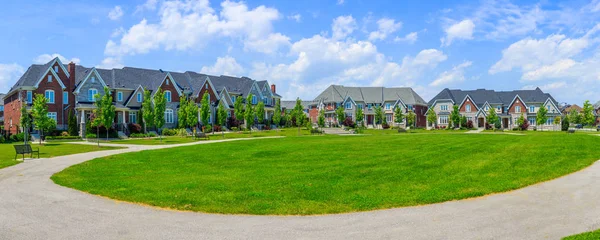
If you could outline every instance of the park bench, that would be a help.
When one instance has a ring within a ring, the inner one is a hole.
[[[33,153],[37,153],[39,159],[39,148],[36,148],[38,149],[34,151],[31,146],[32,145],[26,144],[28,145],[13,145],[15,149],[16,154],[15,156],[15,160],[17,160],[17,156],[20,154],[23,155],[23,161],[25,158],[25,154],[30,154],[32,158],[33,157]]]
[[[209,139],[207,135],[205,133],[201,132],[197,132],[195,137],[198,138],[204,139],[208,140]]]
[[[566,132],[570,134],[575,133],[575,129],[568,129],[568,132]]]

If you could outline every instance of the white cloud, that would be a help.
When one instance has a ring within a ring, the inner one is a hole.
[[[412,32],[403,37],[397,37],[393,40],[396,42],[406,42],[411,44],[415,43],[418,39],[418,33],[416,32]]]
[[[103,60],[101,64],[96,66],[96,68],[106,69],[119,68],[123,68],[124,66],[121,59],[117,57],[108,57],[104,59]]]
[[[126,32],[124,28],[123,27],[119,27],[119,28],[113,30],[113,32],[111,34],[111,38],[116,38],[123,35]]]
[[[114,21],[119,20],[124,14],[123,10],[122,10],[121,6],[115,6],[108,14],[108,18]]]
[[[466,61],[454,67],[451,70],[447,71],[445,71],[438,76],[434,81],[429,84],[429,86],[435,87],[439,87],[444,85],[448,85],[452,83],[464,82],[465,78],[464,74],[465,68],[466,68],[472,65],[472,61]]]
[[[0,93],[7,93],[14,84],[24,72],[24,68],[16,63],[11,63],[13,64],[0,64]]]
[[[546,84],[541,86],[529,85],[522,87],[522,89],[526,90],[530,90],[534,89],[538,87],[544,91],[557,90],[565,88],[567,85],[568,84],[564,81],[558,81],[560,82],[555,82]]]
[[[377,21],[378,29],[377,31],[374,31],[369,34],[369,40],[372,41],[380,40],[384,40],[388,37],[387,36],[395,32],[401,28],[402,26],[402,22],[397,22],[393,19],[385,18],[383,18]]]
[[[157,0],[147,0],[144,4],[136,6],[136,10],[135,10],[134,14],[148,10],[152,11],[156,9],[158,2]]]
[[[237,62],[234,58],[229,56],[223,57],[218,57],[214,65],[212,66],[205,66],[201,68],[201,73],[219,76],[221,75],[236,76],[242,76],[245,72],[244,68],[239,64]]]
[[[63,64],[68,64],[69,62],[73,62],[77,64],[81,63],[79,58],[71,58],[70,60],[59,54],[55,53],[53,54],[44,54],[40,55],[33,59],[33,62],[37,64],[45,64],[57,57],[58,57]]]
[[[143,54],[156,49],[175,50],[179,51],[202,48],[212,40],[222,37],[227,37],[241,40],[245,44],[245,49],[270,53],[289,43],[286,36],[272,32],[273,21],[279,19],[280,15],[277,9],[260,6],[250,10],[243,2],[235,2],[225,1],[221,3],[221,10],[217,15],[207,0],[198,1],[170,1],[162,3],[159,11],[160,21],[156,23],[151,23],[145,19],[133,26],[117,41],[109,40],[106,45],[105,54],[112,57],[118,57],[126,55]],[[269,49],[264,48],[264,44],[272,44]]]
[[[522,80],[529,81],[534,81],[543,79],[552,78],[564,77],[569,71],[573,66],[577,64],[574,60],[570,59],[562,59],[552,64],[543,66],[537,69],[523,73]]]
[[[293,14],[295,15],[291,15],[287,17],[288,19],[293,20],[297,22],[301,22],[302,16],[299,14]]]
[[[345,38],[353,32],[357,27],[356,21],[353,17],[349,15],[350,16],[340,16],[335,19],[334,20],[332,24],[332,29],[333,33],[332,38],[335,39],[343,39]]]
[[[343,5],[345,2],[345,0],[337,0],[337,5]]]
[[[441,39],[442,45],[443,46],[448,46],[456,39],[461,39],[468,40],[473,39],[473,31],[475,27],[475,25],[472,20],[468,19],[466,19],[462,21],[454,24],[450,26],[445,29],[446,36],[445,37]]]

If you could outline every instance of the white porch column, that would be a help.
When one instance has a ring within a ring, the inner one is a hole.
[[[80,137],[84,138],[86,134],[85,116],[85,110],[82,109],[81,111],[80,122]]]
[[[123,109],[122,114],[123,123],[127,123],[125,116],[126,116],[125,113],[125,109],[124,111]]]
[[[81,112],[80,123],[84,124],[85,122],[85,110],[81,110]]]

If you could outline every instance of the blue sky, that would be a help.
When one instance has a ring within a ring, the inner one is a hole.
[[[145,0],[133,1],[5,1],[1,26],[4,36],[0,40],[0,92],[6,92],[30,64],[46,62],[54,56],[86,66],[109,68],[127,66],[176,71],[188,70],[220,75],[246,76],[275,83],[285,99],[312,99],[329,84],[372,86],[411,86],[427,100],[444,88],[513,90],[539,87],[555,96],[559,102],[581,103],[585,100],[597,101],[600,82],[599,22],[600,16],[600,0],[588,1],[361,1],[356,0],[286,1],[176,1]]]

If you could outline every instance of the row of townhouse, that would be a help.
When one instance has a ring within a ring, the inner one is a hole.
[[[362,109],[364,114],[363,119],[367,127],[374,127],[376,123],[375,120],[375,107],[381,107],[385,118],[388,124],[395,126],[399,124],[394,123],[394,110],[399,107],[405,116],[410,110],[416,114],[416,120],[415,125],[418,127],[426,127],[426,122],[427,102],[422,99],[412,88],[405,87],[399,88],[373,87],[351,87],[339,85],[331,85],[322,92],[311,102],[307,103],[307,112],[312,122],[316,123],[318,118],[319,111],[323,108],[325,115],[326,125],[330,126],[338,124],[335,112],[338,107],[343,107],[346,115],[356,122],[356,114],[358,109]],[[406,128],[406,121],[404,121],[398,125]]]
[[[516,123],[518,118],[522,115],[527,119],[530,124],[530,128],[537,127],[537,128],[556,129],[557,126],[553,123],[556,117],[561,117],[561,112],[557,101],[549,94],[544,92],[538,88],[531,90],[498,91],[482,89],[472,90],[451,90],[446,88],[436,95],[429,103],[429,111],[435,111],[437,118],[436,126],[443,127],[447,127],[449,122],[450,115],[455,105],[459,107],[460,116],[466,116],[468,120],[472,121],[475,127],[484,128],[486,123],[490,108],[494,109],[500,119],[502,128],[509,129],[517,127]],[[536,126],[536,119],[538,110],[543,107],[547,109],[547,122],[541,126]]]
[[[217,108],[220,103],[228,110],[228,115],[234,116],[233,105],[237,98],[243,98],[244,102],[248,95],[252,94],[252,104],[256,105],[260,100],[265,103],[266,119],[270,119],[274,112],[275,101],[282,97],[276,93],[276,85],[271,85],[266,81],[256,81],[246,77],[214,76],[189,71],[183,72],[174,72],[127,67],[119,69],[110,69],[90,68],[72,63],[64,64],[56,58],[42,65],[32,64],[5,96],[3,101],[5,107],[4,120],[4,129],[10,133],[17,133],[21,113],[20,109],[24,102],[26,107],[30,108],[35,94],[43,94],[48,100],[49,116],[56,121],[58,129],[66,129],[68,114],[71,110],[76,114],[80,127],[80,134],[84,136],[85,124],[94,108],[95,94],[103,95],[105,86],[110,89],[116,108],[115,126],[122,127],[129,123],[137,123],[140,118],[139,114],[144,96],[144,89],[151,91],[152,96],[160,89],[165,92],[167,100],[167,108],[165,114],[165,128],[174,128],[177,124],[177,114],[180,98],[184,96],[192,97],[199,106],[203,94],[208,92],[212,116],[209,121],[212,123]]]

